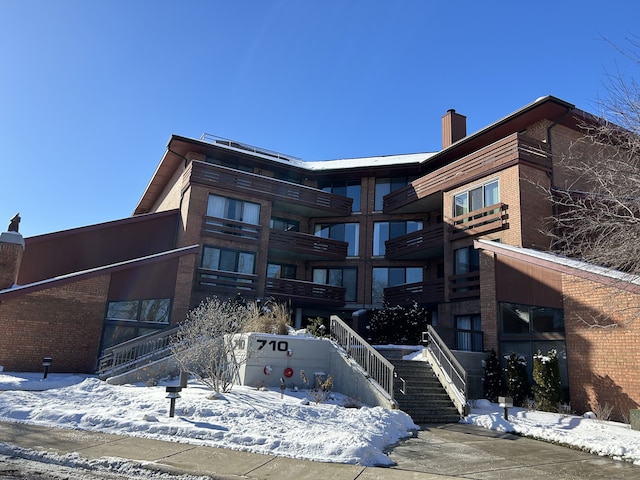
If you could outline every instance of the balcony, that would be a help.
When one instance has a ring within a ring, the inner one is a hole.
[[[222,191],[226,191],[235,196],[251,198],[260,198],[272,201],[275,210],[284,210],[297,215],[330,217],[331,216],[346,216],[351,213],[352,199],[329,193],[313,188],[284,181],[260,175],[232,169],[199,161],[193,161],[188,165],[190,170],[185,176],[189,183],[202,185]]]
[[[266,278],[265,296],[274,298],[281,301],[290,301],[296,305],[304,305],[331,306],[339,307],[345,305],[345,288],[297,280],[278,278]]]
[[[251,224],[229,219],[206,216],[205,215],[201,234],[205,236],[237,241],[247,241],[253,243],[257,243],[262,227],[259,225]]]
[[[385,303],[389,305],[409,305],[415,302],[420,305],[442,303],[444,302],[444,280],[441,279],[433,281],[425,281],[384,288],[384,295]]]
[[[551,171],[551,159],[547,145],[518,133],[515,133],[448,164],[414,181],[409,185],[385,196],[383,208],[385,213],[407,213],[423,211],[428,211],[441,192],[453,189],[517,164],[523,164],[532,165],[547,171]]]
[[[202,290],[225,294],[235,294],[239,292],[246,296],[256,296],[257,292],[257,282],[258,278],[256,275],[225,271],[215,270],[202,268],[198,268],[196,272],[196,282],[195,289]]]
[[[449,278],[449,300],[458,300],[477,299],[480,295],[480,271],[469,272],[469,273],[454,275]]]
[[[501,203],[451,218],[451,226],[449,230],[449,240],[454,240],[468,236],[472,236],[489,233],[495,231],[507,229],[509,227],[508,220],[508,205]]]
[[[287,231],[270,229],[269,250],[270,254],[279,255],[283,255],[306,260],[343,260],[347,257],[348,246],[348,242],[325,238],[293,231]]]
[[[422,229],[418,231],[390,239],[385,242],[385,257],[388,259],[399,260],[424,259],[442,256],[444,251],[444,228],[442,223]]]

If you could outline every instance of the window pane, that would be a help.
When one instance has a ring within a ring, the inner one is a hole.
[[[484,190],[484,198],[485,206],[493,205],[499,203],[498,180],[489,184],[485,185]]]
[[[407,221],[406,224],[406,233],[411,233],[416,232],[422,230],[423,226],[423,222],[421,221]]]
[[[325,224],[316,224],[315,227],[315,235],[324,238],[329,238],[330,230],[329,225]]]
[[[228,219],[235,220],[241,220],[242,214],[242,202],[237,200],[228,198],[226,205],[226,212],[224,217]]]
[[[267,269],[267,277],[270,278],[281,278],[281,266],[276,264],[268,264]]]
[[[327,282],[327,270],[325,269],[314,269],[313,272],[313,282],[315,283],[322,284],[326,284]]]
[[[329,277],[328,281],[329,285],[336,286],[342,286],[342,269],[329,269]]]
[[[150,300],[142,300],[141,305],[141,312],[140,321],[162,323],[169,323],[169,315],[170,299],[152,299]]]
[[[532,329],[535,332],[555,332],[564,333],[564,321],[562,311],[558,309],[539,307],[531,307]]]
[[[216,195],[209,195],[208,201],[207,212],[207,216],[217,217],[220,218],[224,218],[226,198]]]
[[[454,274],[458,275],[460,274],[464,274],[469,272],[469,249],[465,247],[465,248],[456,249],[454,252]]]
[[[259,224],[260,206],[261,205],[249,202],[244,202],[243,209],[242,221],[246,223],[257,225]]]
[[[456,319],[456,328],[458,329],[471,330],[471,318],[468,316],[457,316]]]
[[[389,273],[387,268],[382,268],[378,267],[373,269],[372,294],[372,303],[383,304],[384,288],[390,285],[388,279]]]
[[[353,199],[352,208],[352,212],[361,212],[361,205],[360,201],[361,193],[361,187],[359,179],[358,181],[350,181],[347,187],[347,197],[351,198]]]
[[[357,299],[357,268],[344,268],[342,274],[342,286],[346,288],[345,297],[346,302],[355,302]]]
[[[385,241],[389,239],[389,222],[374,222],[374,233],[373,256],[380,256],[385,254]]]
[[[501,303],[500,307],[502,323],[502,333],[507,334],[525,334],[529,333],[530,315],[528,307],[520,305],[508,303]]]
[[[237,253],[233,251],[225,250],[220,250],[220,256],[219,265],[218,269],[223,271],[236,272],[236,267]]]
[[[121,301],[119,302],[109,302],[107,312],[107,318],[115,320],[127,320],[136,321],[138,317],[138,311],[139,301]]]
[[[423,269],[419,267],[410,267],[406,269],[406,283],[414,283],[421,282],[423,279]]]
[[[469,202],[470,200],[469,211],[481,209],[484,207],[483,202],[483,188],[482,187],[471,190],[469,193]]]
[[[243,253],[239,253],[238,266],[238,270],[237,268],[238,273],[250,274],[254,274],[254,265],[255,255],[251,253]]]
[[[202,264],[202,268],[217,270],[219,269],[220,255],[220,250],[216,248],[205,247],[203,251]]]
[[[403,221],[389,222],[389,239],[395,238],[404,235],[406,232],[407,227],[407,223]]]
[[[405,268],[389,268],[389,281],[388,286],[393,286],[400,285],[405,283]]]
[[[344,241],[348,242],[348,249],[347,256],[357,256],[359,253],[359,224],[355,223],[345,224],[345,236]]]
[[[378,211],[382,211],[383,207],[383,197],[391,192],[391,186],[389,178],[376,178],[375,195],[374,210]]]
[[[329,238],[336,240],[347,241],[345,235],[345,225],[343,224],[335,224],[330,226],[329,234]]]
[[[469,212],[468,203],[468,196],[466,192],[465,193],[454,196],[454,216],[457,216],[465,214]]]

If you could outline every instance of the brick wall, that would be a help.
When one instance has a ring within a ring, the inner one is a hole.
[[[640,373],[637,369],[640,349],[640,320],[638,316],[640,309],[640,296],[615,288],[564,275],[563,279],[565,324],[571,399],[572,407],[579,412],[593,409],[596,403],[614,405],[613,417],[621,420],[630,408],[638,408],[640,404]]]
[[[50,372],[83,373],[94,373],[103,323],[105,305],[110,279],[109,275],[103,275],[74,283],[45,290],[2,301],[0,306],[0,363],[6,371],[42,371],[42,357],[49,356],[54,359]]]
[[[16,282],[24,249],[23,245],[18,243],[12,243],[0,242],[0,289],[11,288]]]

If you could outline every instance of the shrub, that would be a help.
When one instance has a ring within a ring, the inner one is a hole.
[[[484,377],[484,381],[483,385],[484,391],[484,397],[488,400],[494,403],[498,401],[498,397],[503,393],[503,387],[502,372],[500,366],[500,364],[494,349],[492,349],[485,362]]]
[[[392,307],[387,305],[381,310],[374,310],[372,313],[369,328],[369,342],[376,344],[394,344],[415,345],[419,344],[422,338],[422,334],[429,322],[429,312],[419,306],[415,303],[409,308],[397,305]]]
[[[514,406],[523,406],[530,393],[530,385],[528,375],[526,369],[527,365],[526,358],[513,352],[507,357],[506,356],[507,362],[506,377],[507,381],[507,392],[513,399]]]
[[[563,394],[560,376],[559,364],[556,350],[551,349],[546,356],[539,351],[534,355],[533,362],[533,379],[534,383],[532,388],[535,400],[539,410],[552,412],[557,410],[557,406],[563,401]]]

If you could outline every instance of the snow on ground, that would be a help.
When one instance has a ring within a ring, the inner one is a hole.
[[[640,466],[640,431],[633,430],[626,424],[599,420],[585,416],[565,415],[515,408],[508,408],[508,421],[504,419],[504,408],[485,400],[475,401],[471,414],[463,422],[476,425],[489,429],[504,432],[511,432],[533,438],[556,443],[580,449],[594,454],[632,462]]]
[[[327,402],[316,404],[307,391],[285,391],[282,397],[279,389],[262,391],[247,387],[238,386],[218,400],[209,399],[211,391],[193,380],[177,400],[175,417],[169,417],[169,402],[166,398],[165,386],[175,381],[152,387],[137,385],[113,386],[87,375],[70,375],[52,374],[44,381],[41,374],[25,373],[0,373],[0,421],[23,422],[47,426],[97,431],[226,448],[317,461],[359,464],[366,466],[393,464],[384,452],[387,447],[410,435],[411,431],[418,428],[405,413],[376,407],[345,408],[354,401],[336,392]],[[640,464],[640,431],[631,430],[629,425],[581,417],[509,408],[509,421],[503,420],[504,409],[485,400],[474,401],[472,413],[463,421],[492,430],[515,433],[578,448],[592,453]],[[0,444],[0,452],[9,448]]]
[[[166,397],[166,384],[176,385],[175,381],[158,386],[130,385],[118,386],[110,385],[92,376],[50,374],[44,381],[41,374],[25,373],[0,373],[0,420],[29,423],[47,426],[96,431],[226,448],[317,461],[357,464],[368,466],[394,464],[384,453],[385,448],[412,434],[417,427],[408,415],[401,411],[392,411],[377,407],[346,408],[355,401],[337,393],[332,394],[331,399],[317,404],[308,391],[302,391],[258,390],[237,385],[220,399],[211,399],[211,390],[192,380],[176,400],[175,417],[169,417],[169,401]]]

